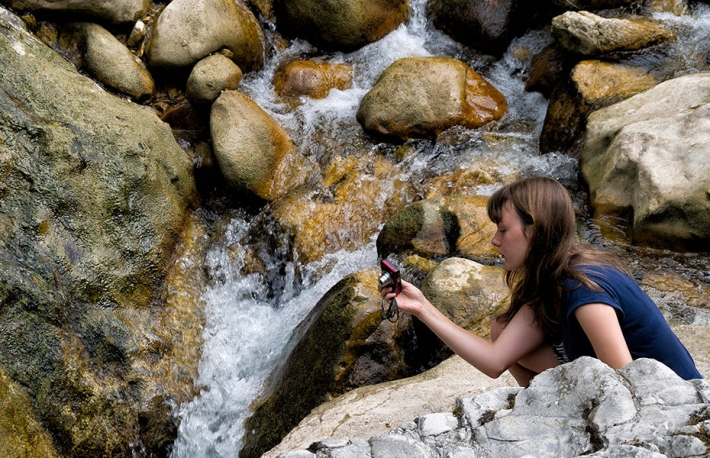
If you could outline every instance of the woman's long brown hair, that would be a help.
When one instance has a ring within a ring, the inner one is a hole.
[[[576,228],[573,202],[566,188],[554,179],[546,177],[534,177],[517,181],[500,189],[488,201],[488,217],[497,225],[501,220],[503,206],[510,202],[524,224],[532,227],[527,254],[522,268],[506,272],[506,281],[511,290],[510,308],[497,319],[507,324],[522,306],[528,306],[533,310],[535,318],[541,325],[548,339],[553,342],[558,339],[559,327],[558,323],[563,281],[568,278],[576,279],[593,289],[598,289],[598,285],[588,278],[579,266],[610,264],[628,274],[626,267],[613,255],[588,247],[578,246],[576,242]]]

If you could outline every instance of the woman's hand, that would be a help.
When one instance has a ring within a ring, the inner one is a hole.
[[[402,288],[400,293],[396,295],[392,292],[392,287],[387,287],[379,290],[385,301],[389,302],[396,297],[397,304],[400,310],[418,317],[425,313],[428,307],[433,307],[420,290],[412,284],[403,280],[401,280]]]

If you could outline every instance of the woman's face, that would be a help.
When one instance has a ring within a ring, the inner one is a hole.
[[[507,270],[515,270],[523,267],[528,248],[530,235],[532,230],[532,226],[524,224],[522,220],[515,211],[512,203],[508,201],[503,206],[501,210],[501,219],[497,226],[497,231],[494,237],[492,238],[491,243],[498,248],[499,255],[504,259],[504,268]]]

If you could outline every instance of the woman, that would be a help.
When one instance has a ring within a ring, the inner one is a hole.
[[[653,358],[667,365],[684,379],[702,378],[688,352],[669,327],[657,307],[639,287],[621,263],[613,255],[575,244],[575,218],[573,204],[567,190],[555,180],[543,176],[518,181],[497,191],[488,201],[488,216],[497,226],[497,231],[491,242],[504,260],[507,282],[511,290],[511,303],[508,310],[493,323],[490,342],[458,326],[436,309],[415,286],[403,280],[401,292],[395,298],[400,309],[417,317],[435,333],[457,354],[488,376],[497,378],[507,369],[521,386],[526,386],[535,375],[547,369],[582,356],[594,356],[616,370],[637,358]],[[385,300],[392,300],[396,296],[387,288],[381,292]]]

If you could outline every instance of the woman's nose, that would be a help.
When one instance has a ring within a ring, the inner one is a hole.
[[[500,245],[500,242],[498,238],[498,234],[496,234],[491,240],[491,244],[497,247],[501,246]]]

